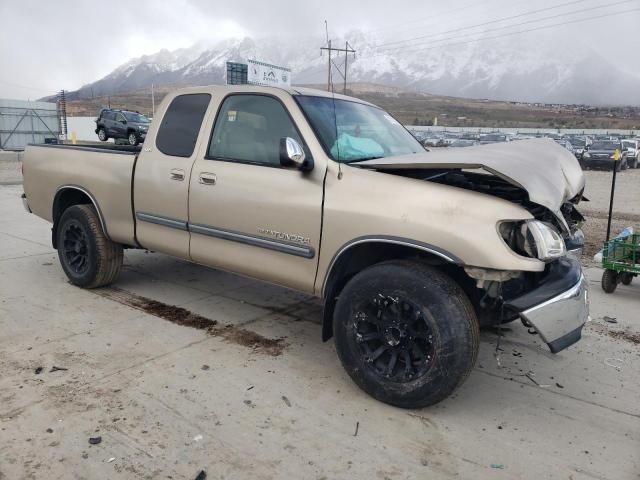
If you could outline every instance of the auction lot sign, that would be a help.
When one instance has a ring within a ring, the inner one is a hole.
[[[290,87],[291,83],[291,70],[288,68],[277,66],[254,60],[247,60],[248,67],[247,78],[249,84],[267,86]]]

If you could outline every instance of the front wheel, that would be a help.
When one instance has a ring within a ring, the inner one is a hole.
[[[105,142],[108,140],[108,137],[104,128],[100,128],[98,131],[98,137],[100,141]]]
[[[95,288],[110,284],[115,280],[119,273],[123,262],[123,250],[121,245],[113,242],[107,238],[102,228],[95,208],[91,205],[74,205],[65,210],[58,224],[56,233],[59,260],[64,271],[72,284],[85,288]]]
[[[355,275],[347,284],[339,296],[334,313],[333,326],[337,352],[346,371],[360,388],[380,401],[403,408],[418,408],[432,405],[448,397],[469,375],[477,357],[479,340],[479,326],[473,307],[462,289],[451,279],[436,269],[419,263],[406,261],[389,261],[372,266]]]
[[[618,281],[618,274],[616,271],[607,269],[603,273],[601,283],[602,288],[605,293],[612,293],[616,290]]]
[[[135,132],[131,132],[128,136],[128,141],[129,145],[134,146],[138,145],[139,141],[138,137]]]

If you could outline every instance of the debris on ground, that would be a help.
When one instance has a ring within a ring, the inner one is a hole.
[[[49,372],[52,373],[52,372],[61,371],[68,371],[68,368],[62,367],[52,366],[52,367]]]
[[[96,436],[98,437],[90,437],[88,441],[89,441],[89,444],[94,445],[100,444],[102,440],[101,436]]]
[[[556,382],[556,386],[561,389],[562,389],[565,387],[559,383]]]
[[[541,388],[547,388],[551,386],[552,385],[546,384],[541,384],[534,379],[533,376],[535,376],[535,373],[531,372],[528,373],[524,375],[530,380],[537,386]]]
[[[491,464],[491,468],[498,469],[503,469],[505,468],[504,464]]]
[[[48,433],[53,433],[53,429],[49,428],[47,428],[46,431]]]
[[[201,370],[204,370],[205,371],[210,369],[210,366],[206,364],[204,364],[203,366],[202,364]]]
[[[37,376],[39,374],[43,371],[43,367],[39,366],[41,367],[37,367],[34,372]]]
[[[354,435],[353,435],[354,437],[358,435],[359,427],[359,422],[356,422],[356,426]]]
[[[604,364],[611,367],[615,368],[618,372],[622,370],[622,366],[617,363],[622,364],[625,362],[621,359],[611,358],[607,358],[604,360]]]
[[[245,390],[249,391],[253,389],[255,387],[252,385],[250,386]]]
[[[618,323],[616,317],[603,316],[603,320],[608,323]]]
[[[203,435],[199,434],[197,435],[192,439],[196,442],[201,441],[203,439]]]
[[[293,406],[292,405],[290,401],[286,396],[283,396],[281,397],[285,404],[289,407]]]
[[[112,457],[108,459],[107,462],[107,463],[111,463],[111,462],[115,461],[115,457]]]
[[[203,470],[201,470],[195,478],[195,480],[205,480],[207,476],[206,472]]]

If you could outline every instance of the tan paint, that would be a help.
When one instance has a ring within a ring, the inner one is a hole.
[[[28,146],[25,151],[24,162],[24,189],[30,207],[35,214],[47,220],[52,221],[53,200],[59,188],[70,185],[76,185],[84,188],[95,198],[103,215],[107,235],[114,241],[131,245],[134,241],[134,231],[131,210],[131,179],[135,155],[108,153],[69,148]]]
[[[516,255],[505,245],[497,231],[499,221],[530,219],[531,215],[521,207],[501,199],[448,186],[338,164],[327,157],[289,91],[265,87],[243,86],[212,86],[183,89],[166,96],[150,128],[136,167],[135,210],[250,235],[265,236],[264,228],[307,238],[316,255],[310,259],[226,240],[138,221],[137,226],[138,238],[144,247],[207,265],[319,295],[333,259],[350,242],[362,237],[397,237],[428,244],[450,253],[470,266],[513,271],[542,271],[545,263]],[[232,92],[250,92],[274,95],[282,101],[297,125],[314,159],[315,168],[309,172],[204,159],[218,106],[223,97]],[[104,214],[107,232],[115,242],[133,244],[130,186],[134,156],[66,149],[28,147],[25,158],[25,190],[29,204],[37,215],[50,220],[52,202],[56,191],[61,185],[76,184],[90,190]],[[155,148],[156,133],[168,104],[175,96],[186,93],[211,93],[212,100],[206,113],[196,148],[191,158],[168,157]],[[198,181],[201,173],[216,174],[216,185],[203,185]],[[185,170],[185,181],[170,180],[171,169]],[[321,239],[321,212],[326,172],[323,233]]]

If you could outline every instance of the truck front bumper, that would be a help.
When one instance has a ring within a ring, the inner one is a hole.
[[[533,327],[548,346],[552,353],[556,353],[566,348],[580,340],[582,329],[589,316],[588,287],[587,281],[582,272],[579,261],[569,258],[563,258],[551,267],[549,273],[540,283],[538,287],[517,298],[505,302],[505,306],[517,312],[522,319]]]

